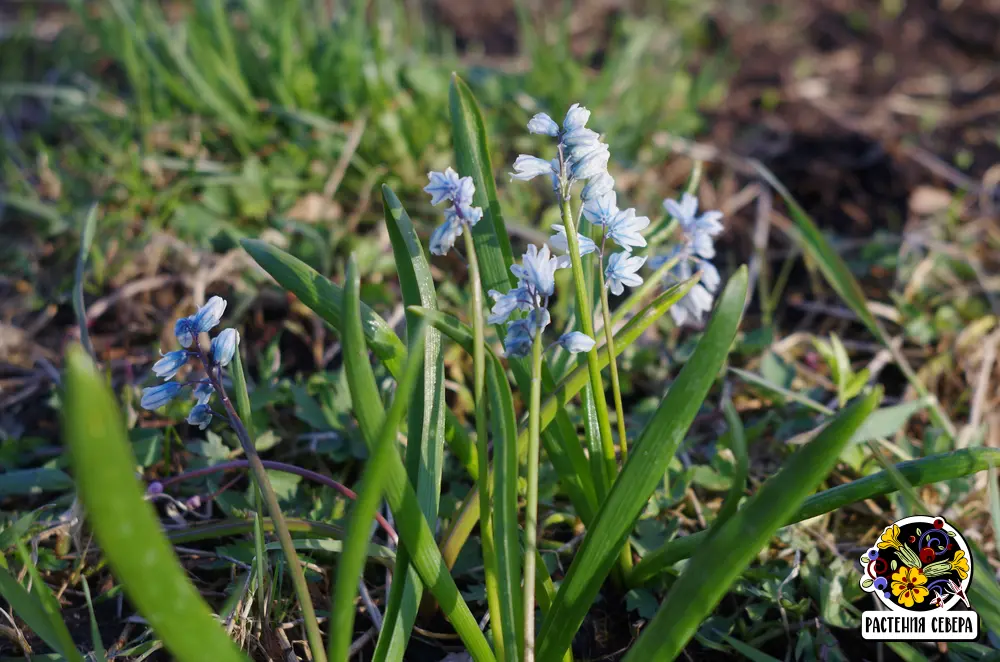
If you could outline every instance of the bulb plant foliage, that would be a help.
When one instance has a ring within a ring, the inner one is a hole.
[[[541,112],[526,123],[543,156],[520,154],[511,164],[511,187],[540,178],[561,216],[546,244],[525,246],[519,261],[512,260],[479,106],[457,76],[450,91],[456,165],[429,173],[425,191],[444,219],[421,219],[435,225],[428,242],[430,261],[408,215],[387,187],[382,193],[410,327],[426,322],[426,333],[409,327],[405,343],[380,316],[360,301],[357,269],[353,262],[341,287],[279,249],[256,240],[243,241],[245,249],[270,275],[340,332],[353,408],[371,455],[361,479],[349,540],[338,546],[335,603],[318,605],[332,614],[325,633],[312,602],[325,593],[305,580],[294,535],[283,515],[248,428],[249,406],[236,329],[225,328],[206,344],[202,338],[220,325],[228,304],[218,295],[173,326],[179,348],[165,353],[152,368],[160,383],[142,390],[141,406],[156,411],[184,394],[193,400],[185,419],[192,428],[205,429],[221,421],[239,441],[261,498],[252,522],[259,553],[268,534],[278,538],[312,660],[345,659],[354,635],[358,573],[369,563],[370,541],[396,549],[391,586],[377,619],[374,660],[404,660],[416,624],[435,610],[443,612],[473,660],[572,660],[571,642],[602,590],[610,601],[639,586],[660,587],[659,575],[670,567],[657,559],[690,557],[694,550],[636,552],[629,537],[697,413],[706,407],[725,407],[732,438],[743,439],[738,416],[714,388],[740,324],[746,301],[746,269],[734,271],[726,284],[716,266],[714,240],[724,229],[720,212],[701,210],[690,191],[662,204],[677,233],[651,250],[646,234],[651,219],[624,203],[609,169],[611,153],[582,104],[572,104],[560,122]],[[831,470],[841,450],[879,401],[877,389],[857,396],[745,502],[746,463],[718,518],[700,540],[690,572],[682,568],[676,586],[697,594],[700,601],[677,610],[687,597],[667,590],[664,607],[624,659],[631,661],[675,658],[773,533],[786,524]],[[669,310],[674,323],[700,335],[690,356],[665,388],[660,406],[639,425],[624,408],[616,357]],[[539,474],[548,461],[585,529],[569,565],[551,578],[540,549]],[[473,488],[449,522],[440,522],[421,496],[441,481],[440,470],[410,459],[432,456],[445,443],[467,471]],[[472,357],[474,429],[457,416],[446,415],[438,365],[441,342],[453,342]],[[485,580],[485,604],[467,603],[450,573],[458,552],[475,538]],[[448,275],[468,288],[469,312],[454,316],[436,308],[431,270],[449,270],[464,262],[463,271]],[[80,496],[100,538],[115,510],[130,505],[128,496],[109,502],[82,488]],[[383,406],[368,351],[399,384],[391,406]],[[156,586],[157,568],[111,564],[127,587],[140,580]],[[195,660],[177,628],[159,631],[165,646],[183,659]],[[88,459],[88,444],[69,419],[66,430],[75,457]],[[820,499],[825,512],[872,493]],[[555,319],[555,300],[569,302],[570,318]],[[69,380],[70,402],[83,399],[76,377]],[[144,498],[157,498],[165,487],[156,481]],[[393,517],[378,516],[378,500],[384,499]],[[371,597],[364,589],[359,593],[372,619]],[[209,633],[221,627],[210,619],[198,624]],[[360,575],[360,589],[376,571],[371,567]],[[731,552],[738,540],[748,541],[738,555]],[[745,449],[733,442],[733,453],[745,457]],[[872,489],[895,490],[890,480]],[[112,411],[109,426],[122,424]]]

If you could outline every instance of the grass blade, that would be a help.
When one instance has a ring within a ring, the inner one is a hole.
[[[905,357],[891,341],[885,330],[869,309],[867,300],[861,287],[840,255],[826,239],[815,223],[775,176],[759,162],[753,161],[752,165],[758,173],[784,200],[797,229],[797,238],[804,251],[812,257],[831,286],[873,334],[891,353],[895,362],[919,395],[926,397],[930,395],[926,387],[912,369]],[[954,440],[956,433],[956,428],[937,400],[933,399],[931,403],[931,414],[936,425],[940,427]]]
[[[266,553],[263,523],[264,517],[264,506],[262,494],[254,476],[251,506],[254,511],[254,530],[255,570],[257,577],[257,595],[259,616],[262,620],[266,619],[268,608],[267,595],[268,557]],[[241,356],[241,351],[238,346],[233,358],[233,368],[230,372],[233,383],[234,401],[238,413],[251,440],[257,440],[245,374]]]
[[[280,249],[260,240],[243,239],[240,244],[260,266],[284,288],[291,292],[340,334],[343,323],[342,310],[343,290],[311,267]],[[369,347],[393,376],[398,379],[402,376],[407,358],[407,348],[383,318],[362,302],[361,307],[364,334]],[[455,420],[450,410],[445,410],[445,440],[473,478],[477,477],[477,452],[462,428]]]
[[[5,569],[0,568],[0,594],[10,605],[14,613],[18,615],[38,637],[68,660],[72,662],[83,662],[83,658],[73,643],[72,638],[56,604],[54,611],[39,595],[30,593]],[[27,565],[31,565],[30,556],[27,560]],[[33,582],[36,586],[40,582]]]
[[[422,353],[418,353],[416,358],[410,362],[398,386],[394,400],[384,419],[364,474],[348,527],[347,534],[338,567],[332,600],[331,636],[328,657],[332,660],[346,660],[354,634],[355,600],[359,580],[363,582],[363,572],[368,553],[371,524],[378,509],[392,456],[398,453],[395,446],[396,435],[411,396],[415,393],[423,368]],[[353,259],[348,264],[345,293],[345,310],[344,361],[368,363],[368,351],[361,328],[360,287],[356,265]],[[397,648],[400,660],[409,636],[408,617],[415,619],[419,597],[418,593],[412,601],[413,613],[408,615],[401,614],[397,606],[394,622],[398,625],[388,626],[385,621],[379,639],[389,641],[388,647]],[[411,335],[414,341],[423,341],[423,332],[416,331]],[[406,575],[400,575],[396,583],[406,582]],[[352,394],[352,398],[365,397],[364,393]],[[422,586],[418,583],[409,585],[415,589]],[[397,554],[397,572],[401,569]]]
[[[87,605],[91,628],[92,646],[93,644],[95,662],[107,662],[106,650],[103,643],[97,618],[93,605],[93,601],[86,578],[81,576],[81,579]]]
[[[743,424],[731,400],[727,398],[723,401],[722,408],[724,417],[729,428],[728,435],[730,448],[734,455],[735,463],[731,485],[723,504],[712,523],[712,530],[716,530],[726,522],[737,510],[745,488],[749,467],[749,461]]]
[[[97,203],[91,205],[83,222],[81,237],[80,248],[76,265],[72,302],[75,315],[78,323],[81,343],[89,355],[94,357],[94,349],[90,339],[83,296],[84,292],[84,283],[87,260],[92,246],[96,229],[97,213]]]
[[[493,654],[474,617],[460,594],[435,542],[433,533],[422,513],[414,490],[398,453],[389,453],[385,495],[396,522],[402,547],[408,548],[413,569],[419,576],[419,580],[411,574],[408,579],[416,584],[422,579],[439,604],[475,660],[494,661]],[[374,453],[385,415],[371,366],[365,356],[363,362],[345,354],[345,371],[352,396],[353,410],[369,452]],[[372,344],[365,329],[365,308],[359,303],[361,324],[346,325],[341,318],[340,332],[346,343],[356,347]],[[347,334],[353,334],[348,341]]]
[[[437,520],[441,479],[444,457],[444,367],[440,333],[430,328],[423,337],[417,338],[411,331],[421,325],[413,314],[407,312],[407,342],[408,356],[421,359],[423,368],[407,412],[408,440],[405,457],[405,464],[410,481],[415,487],[421,510],[429,523]],[[394,193],[388,186],[382,185],[385,218],[399,277],[404,305],[418,305],[436,309],[436,293],[429,266],[418,238],[407,213]],[[404,546],[397,556],[397,580],[392,584],[384,616],[383,629],[376,648],[375,659],[400,660],[416,618],[422,595],[422,584],[410,581],[408,549]],[[382,646],[393,647],[393,653]]]
[[[114,396],[83,349],[77,346],[68,351],[66,358],[63,434],[70,448],[79,496],[88,513],[91,527],[104,553],[130,600],[177,659],[210,659],[226,662],[246,659],[215,620],[209,608],[187,577],[161,528],[153,508],[143,497],[143,491],[135,477],[134,468],[137,464]]]
[[[591,524],[541,629],[538,645],[538,659],[542,662],[558,660],[562,657],[592,604],[631,530],[633,524],[653,492],[724,362],[737,331],[746,299],[747,273],[744,267],[731,277],[701,340],[635,444],[632,454]]]
[[[667,598],[624,660],[673,659],[679,655],[701,622],[714,608],[745,568],[818,483],[825,479],[853,434],[881,400],[881,389],[876,389],[841,412],[818,436],[785,462],[779,473],[767,480],[747,505],[718,529],[672,587]]]
[[[979,448],[953,451],[893,465],[897,473],[912,486],[920,486],[950,480],[986,470],[1000,463],[1000,449]],[[892,493],[898,491],[897,480],[888,471],[882,471],[857,480],[831,488],[810,496],[795,513],[785,521],[786,526],[830,512],[854,503]],[[705,544],[709,533],[703,531],[672,540],[644,557],[635,567],[629,579],[632,586],[641,586],[678,561],[690,557]]]
[[[485,223],[479,222],[471,229],[481,269],[482,286],[484,290],[508,291],[515,283],[509,269],[513,262],[513,253],[498,200],[482,112],[472,92],[461,78],[453,73],[449,93],[453,144],[456,157],[457,171],[464,176],[471,176],[475,186],[474,205],[483,208]]]

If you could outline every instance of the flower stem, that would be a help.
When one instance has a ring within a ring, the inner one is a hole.
[[[492,475],[489,469],[489,456],[487,426],[487,401],[485,395],[485,330],[481,281],[477,256],[470,227],[463,232],[465,242],[472,293],[471,315],[473,323],[474,341],[473,353],[475,414],[479,471],[478,482],[479,489],[480,533],[488,608],[490,613],[490,626],[498,659],[504,659],[503,623],[499,598],[499,572],[491,514],[492,494],[491,483]]]
[[[538,495],[538,481],[540,457],[540,417],[541,397],[542,333],[538,330],[534,339],[532,350],[527,469],[527,487],[525,521],[525,551],[523,593],[524,601],[524,658],[526,662],[534,662],[535,614],[535,584],[537,545]]]
[[[304,624],[311,653],[317,662],[327,662],[326,651],[303,571],[277,497],[271,485],[264,466],[240,417],[225,391],[221,378],[213,374],[205,354],[199,350],[202,361],[228,415],[232,427],[238,437],[272,520],[283,553],[286,558],[294,589],[301,608]]]
[[[588,369],[593,393],[604,459],[606,481],[602,484],[597,485],[599,502],[606,497],[608,487],[617,475],[617,464],[605,393],[602,380],[596,344],[587,354]],[[562,216],[566,232],[575,290],[582,332],[594,339],[593,313],[582,265],[578,232],[568,196],[562,196]]]
[[[607,347],[610,359],[609,365],[613,398],[616,411],[618,437],[622,464],[627,461],[628,455],[625,422],[617,364],[615,345],[613,335],[613,327],[607,290],[602,269],[598,269],[598,273],[603,321]]]

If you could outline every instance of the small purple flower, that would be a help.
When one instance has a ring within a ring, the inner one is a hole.
[[[163,493],[164,488],[161,482],[157,481],[152,481],[147,487],[146,494],[153,496]]]
[[[176,350],[165,354],[161,354],[162,358],[157,361],[153,366],[152,370],[157,377],[166,380],[172,379],[177,373],[187,362],[189,358],[189,353],[185,350]]]

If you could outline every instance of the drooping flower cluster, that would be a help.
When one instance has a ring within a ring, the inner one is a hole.
[[[482,208],[472,206],[475,189],[471,176],[461,177],[450,167],[443,172],[428,172],[429,183],[423,190],[431,195],[431,205],[437,205],[444,201],[451,202],[445,212],[445,221],[435,229],[430,238],[430,250],[433,255],[444,255],[449,251],[466,226],[473,227],[483,216]]]
[[[677,263],[669,276],[676,281],[688,280],[697,271],[701,272],[701,279],[682,300],[670,308],[670,312],[677,326],[689,322],[700,323],[705,313],[711,309],[715,294],[721,282],[720,274],[710,260],[715,256],[714,239],[723,229],[721,211],[708,211],[698,214],[698,199],[686,192],[680,202],[670,199],[664,200],[663,207],[679,223],[682,239],[668,254],[650,259],[650,267],[655,269],[676,258]]]
[[[153,365],[153,374],[166,381],[158,386],[144,388],[140,404],[144,409],[155,410],[169,403],[185,389],[191,387],[195,403],[188,415],[187,422],[202,429],[206,428],[212,420],[213,413],[209,403],[215,391],[211,373],[208,379],[184,382],[172,380],[193,356],[202,363],[206,371],[216,370],[215,379],[221,379],[221,369],[232,361],[239,343],[239,333],[233,328],[224,329],[212,339],[207,354],[202,351],[198,339],[199,334],[208,332],[219,324],[228,303],[220,297],[214,296],[193,315],[176,320],[174,328],[175,335],[183,349],[169,352]]]
[[[554,292],[556,270],[570,266],[567,258],[552,256],[548,246],[543,245],[540,249],[532,243],[522,257],[522,263],[511,265],[511,271],[518,279],[517,286],[504,294],[492,289],[489,293],[494,302],[488,322],[492,324],[507,323],[507,332],[503,353],[508,357],[526,357],[531,351],[532,343],[538,334],[543,332],[551,320],[548,308],[549,299]],[[555,343],[574,353],[590,351],[594,344],[594,340],[581,332],[569,332],[561,336]],[[511,315],[516,311],[527,312],[526,316],[520,319],[510,320]]]

